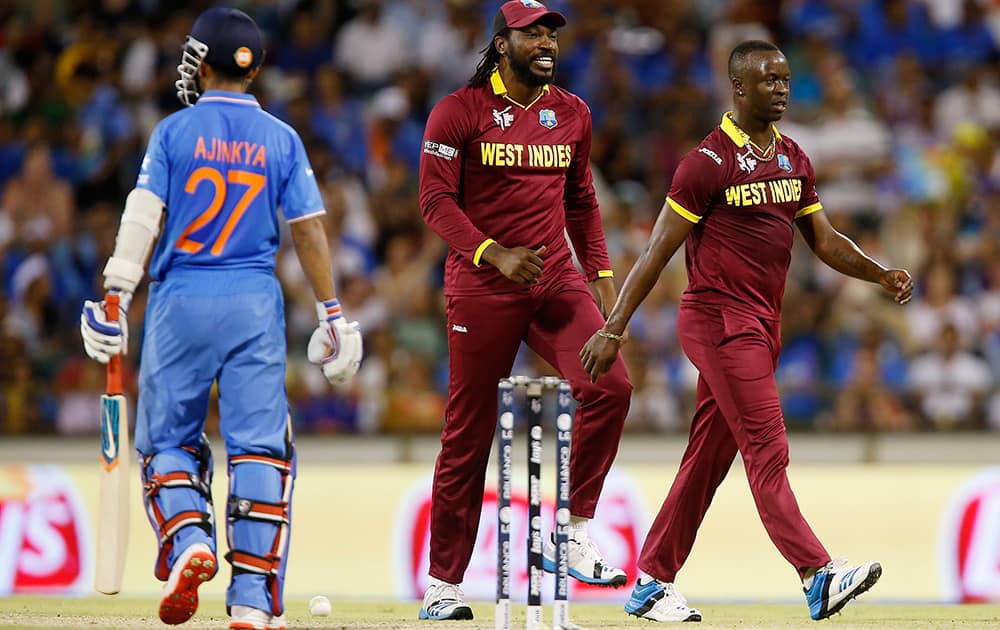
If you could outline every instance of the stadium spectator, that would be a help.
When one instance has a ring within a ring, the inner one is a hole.
[[[11,237],[15,242],[23,243],[30,238],[55,243],[67,239],[74,228],[75,204],[71,184],[56,175],[53,168],[50,146],[41,142],[29,147],[24,157],[21,172],[6,182],[0,197],[0,209],[6,216],[12,231]]]
[[[355,89],[366,92],[385,86],[399,72],[406,68],[414,61],[407,46],[408,40],[406,33],[385,16],[381,0],[357,0],[359,14],[346,23],[336,35],[334,58],[338,65],[347,72]]]
[[[974,346],[978,337],[978,324],[975,306],[965,297],[957,293],[956,280],[957,271],[953,263],[946,259],[942,258],[932,263],[922,276],[923,295],[917,297],[906,313],[907,325],[912,342],[918,351],[928,350],[935,346],[947,326],[955,331],[960,346],[966,348]]]
[[[984,413],[983,404],[992,382],[992,374],[986,361],[961,347],[958,328],[953,323],[945,323],[939,331],[936,346],[933,350],[919,356],[912,362],[908,384],[911,394],[918,402],[920,411],[931,428],[942,430],[983,428]]]

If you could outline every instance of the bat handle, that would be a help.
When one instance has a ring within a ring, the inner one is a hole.
[[[110,395],[117,395],[123,393],[121,360],[121,355],[114,355],[110,359],[107,365],[106,372],[106,393]],[[118,294],[109,292],[105,296],[105,314],[108,321],[115,322],[119,321],[119,302],[120,298]]]

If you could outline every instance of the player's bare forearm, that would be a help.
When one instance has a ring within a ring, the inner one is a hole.
[[[589,284],[596,299],[602,315],[606,318],[615,302],[617,295],[617,291],[612,277],[602,277]]]
[[[814,253],[828,266],[845,275],[881,285],[887,291],[894,294],[894,300],[903,305],[911,299],[913,286],[910,274],[904,269],[888,269],[865,253],[859,246],[832,226],[823,212],[816,212],[797,221],[801,234]]]
[[[795,222],[807,244],[819,259],[835,270],[846,275],[871,282],[878,282],[880,276],[885,271],[884,267],[869,257],[852,241],[834,228],[823,211],[817,211]]]
[[[325,230],[322,217],[317,216],[290,224],[290,231],[298,259],[318,301],[327,301],[336,297],[333,280],[332,265],[328,241]]]
[[[843,274],[866,281],[877,283],[885,272],[886,268],[863,252],[852,240],[836,231],[835,235],[830,237],[827,248],[817,251],[817,254],[825,264]]]
[[[691,224],[665,206],[657,221],[648,245],[628,274],[610,313],[606,315],[605,325],[591,336],[579,353],[583,368],[593,382],[609,370],[617,359],[629,320],[656,283],[664,267],[689,232]]]
[[[629,272],[613,307],[608,315],[605,330],[614,334],[622,334],[635,311],[649,293],[659,278],[663,268],[681,245],[694,224],[679,215],[664,203],[646,249]]]

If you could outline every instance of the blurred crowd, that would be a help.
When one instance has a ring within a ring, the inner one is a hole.
[[[811,156],[822,201],[834,224],[880,260],[911,270],[918,288],[913,303],[901,309],[874,287],[827,270],[798,239],[785,296],[782,358],[777,374],[789,429],[851,431],[1000,429],[1000,63],[1000,1],[986,0],[550,0],[570,21],[561,32],[557,82],[587,100],[594,117],[592,163],[609,247],[619,284],[642,250],[680,158],[712,128],[731,104],[725,65],[729,49],[744,39],[773,40],[787,53],[793,72],[791,104],[780,130],[800,143]],[[277,269],[286,290],[289,350],[288,388],[299,432],[437,432],[446,398],[447,356],[440,274],[446,246],[422,224],[416,193],[422,131],[428,112],[440,98],[465,84],[481,56],[499,0],[233,0],[259,22],[268,42],[264,71],[251,89],[265,108],[294,126],[305,142],[325,199],[340,298],[349,317],[362,324],[367,354],[357,379],[334,390],[305,359],[305,343],[315,325],[313,298],[286,238]],[[84,433],[96,431],[103,370],[82,353],[77,324],[81,302],[100,293],[100,271],[111,251],[124,196],[132,188],[149,132],[162,117],[182,107],[173,94],[180,46],[195,16],[213,3],[164,0],[11,0],[0,5],[0,433]],[[627,431],[685,431],[691,415],[696,373],[680,351],[675,328],[678,300],[686,281],[680,253],[635,317],[624,353],[636,387]],[[130,366],[140,359],[145,290],[141,289],[130,311]],[[552,373],[527,349],[514,369],[521,374]]]

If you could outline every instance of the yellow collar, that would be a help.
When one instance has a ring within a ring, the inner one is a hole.
[[[532,101],[526,105],[520,103],[511,98],[500,74],[499,68],[495,68],[490,76],[490,83],[495,95],[499,96],[526,110],[536,103],[543,96],[549,92],[549,84],[543,85],[541,93]]]
[[[728,111],[723,115],[720,126],[724,133],[740,148],[744,147],[749,141],[748,135],[741,129],[737,126],[732,117],[733,111]],[[772,129],[776,142],[781,142],[781,136],[776,127],[772,123]]]

